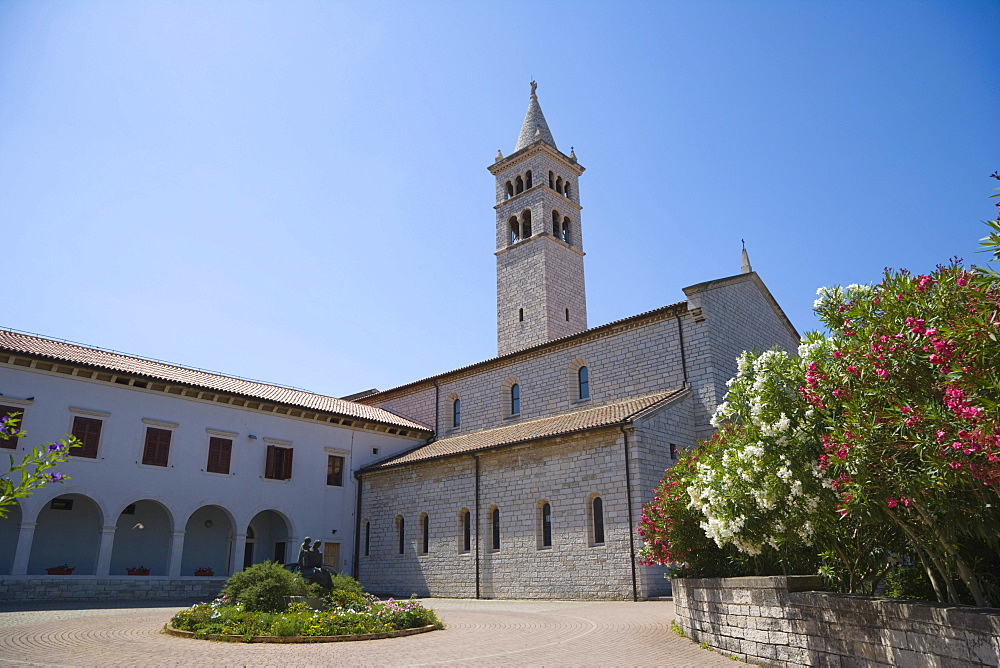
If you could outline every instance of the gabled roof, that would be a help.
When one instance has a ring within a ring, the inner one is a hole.
[[[0,328],[0,350],[18,354],[138,376],[147,379],[189,386],[317,411],[430,433],[431,428],[382,409],[297,389],[255,381],[133,356],[115,352],[8,330]]]
[[[514,151],[516,152],[540,140],[557,149],[557,147],[540,107],[536,93],[537,84],[532,80],[531,85],[531,94],[524,121],[522,125]]]
[[[486,430],[444,438],[416,448],[403,454],[366,467],[363,472],[372,471],[429,460],[472,453],[504,446],[508,446],[536,440],[625,424],[685,394],[688,390],[684,387],[676,387],[660,392],[631,398],[615,403],[592,407],[528,421],[518,421],[511,424]]]

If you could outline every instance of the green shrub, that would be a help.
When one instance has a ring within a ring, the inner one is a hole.
[[[253,565],[230,577],[221,593],[234,603],[242,605],[247,612],[280,612],[286,609],[286,596],[304,596],[307,591],[306,584],[298,574],[287,570],[280,564],[269,561]]]
[[[359,594],[361,594],[365,591],[360,583],[352,577],[338,573],[331,576],[332,584],[332,591],[335,592],[341,591],[346,592],[353,592]]]

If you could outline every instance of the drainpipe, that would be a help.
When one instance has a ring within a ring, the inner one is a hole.
[[[634,531],[634,525],[631,478],[629,456],[629,447],[628,434],[623,423],[620,427],[624,442],[625,471],[627,504],[628,512],[628,527],[630,550],[631,580],[632,580],[633,601],[638,601],[638,596],[636,566],[636,555]]]
[[[478,455],[474,455],[475,465],[475,541],[476,548],[475,557],[475,575],[476,599],[480,598],[481,592],[480,539],[480,463]]]
[[[679,313],[676,317],[678,326],[679,345],[682,368],[683,382],[684,386],[688,386],[688,374],[687,370],[682,323],[682,317]]]
[[[354,475],[357,484],[356,507],[356,514],[355,528],[353,577],[359,581],[360,569],[360,535],[361,521],[362,499],[363,480],[359,472],[355,472]]]

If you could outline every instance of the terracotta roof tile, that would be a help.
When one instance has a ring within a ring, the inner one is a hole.
[[[235,394],[255,399],[317,411],[328,412],[341,416],[426,432],[432,431],[430,427],[401,417],[383,409],[296,389],[166,363],[8,330],[0,329],[0,350],[103,369],[120,373],[140,376],[154,380],[193,386],[202,389]]]
[[[363,470],[372,471],[432,459],[469,453],[497,447],[626,423],[638,415],[687,392],[686,388],[679,387],[653,394],[634,397],[615,403],[592,407],[529,421],[517,421],[511,424],[476,432],[444,438],[417,448],[401,455],[372,465]]]

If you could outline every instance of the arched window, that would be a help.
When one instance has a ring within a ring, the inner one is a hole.
[[[405,519],[401,516],[397,516],[398,538],[398,554],[404,554],[405,548]]]
[[[526,183],[526,189],[531,189],[533,184],[532,183],[532,173],[529,169],[526,173],[525,177]]]
[[[518,316],[519,318],[519,322],[523,322],[524,320],[524,310],[523,308],[519,308]]]
[[[552,547],[551,505],[547,502],[542,505],[541,511],[542,547]]]
[[[521,176],[517,176],[515,180],[515,191],[518,195],[524,191],[524,185],[523,180]]]
[[[453,421],[453,427],[456,428],[461,425],[461,400],[456,398],[453,403],[453,409],[452,413]]]
[[[522,213],[521,220],[521,239],[527,239],[532,235],[531,218],[531,210],[526,210]]]
[[[500,550],[501,545],[500,532],[500,515],[498,507],[492,510],[492,550]]]
[[[595,496],[592,502],[592,510],[593,540],[594,544],[601,544],[605,543],[603,504],[601,497]]]
[[[553,236],[560,239],[560,230],[559,213],[553,209],[552,216],[552,221],[553,225],[552,230]]]
[[[472,536],[471,528],[472,524],[471,519],[471,511],[465,510],[462,515],[463,529],[463,551],[468,553],[471,549],[471,534]]]
[[[589,374],[588,367],[582,366],[578,371],[578,399],[582,400],[590,398],[589,379]]]
[[[570,184],[568,180],[567,180],[564,185],[564,194],[568,199],[570,196]]]
[[[565,319],[568,323],[570,319],[569,316],[569,311],[568,306],[565,310]]]
[[[515,384],[511,386],[510,394],[511,402],[511,409],[510,414],[515,415],[520,414],[521,408],[521,400],[519,384]]]
[[[548,174],[549,183],[549,187],[550,189],[554,189],[555,185],[554,177],[554,173],[550,170]]]
[[[562,224],[562,228],[561,239],[565,242],[570,244],[570,220],[568,217],[564,217]]]
[[[560,195],[563,191],[563,182],[562,177],[557,177],[556,180],[556,191],[560,193]]]
[[[370,556],[370,542],[371,526],[370,521],[366,521],[365,526],[365,545],[364,556]]]
[[[505,185],[506,195],[507,199],[511,198],[514,194],[514,189],[511,181],[507,181]]]
[[[520,239],[519,232],[519,223],[516,217],[511,217],[508,222],[510,235],[510,244],[516,243]]]
[[[429,518],[427,514],[423,514],[421,518],[421,531],[422,535],[421,544],[421,553],[426,555],[429,551]]]

